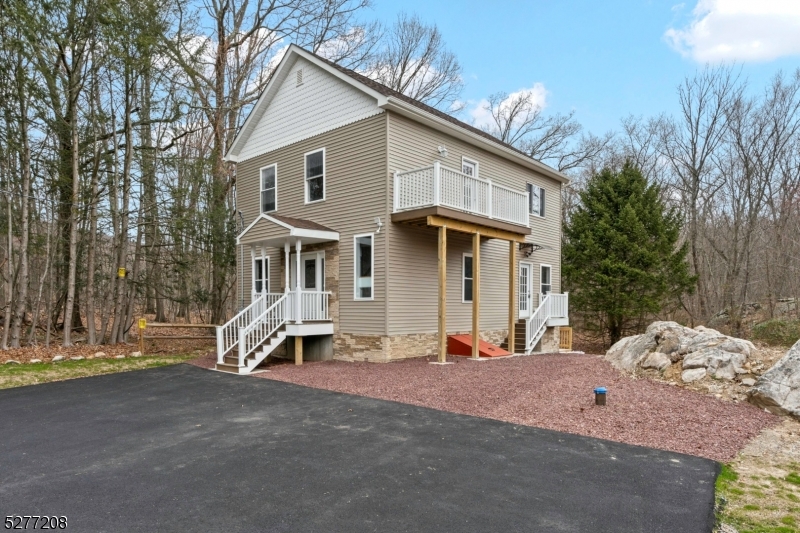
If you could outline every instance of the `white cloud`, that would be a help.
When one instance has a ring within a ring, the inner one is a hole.
[[[683,55],[700,62],[739,61],[770,61],[780,57],[800,54],[800,1],[794,0],[699,0],[692,13],[692,20],[683,28],[670,28],[664,36],[671,46]]]
[[[548,92],[542,83],[536,82],[531,88],[523,89],[509,94],[499,105],[501,109],[509,106],[511,102],[517,99],[521,96],[527,97],[533,108],[544,109],[547,104],[547,98]],[[489,109],[489,102],[486,98],[476,102],[472,101],[468,102],[468,107],[467,112],[471,122],[475,127],[482,128],[491,128],[496,126]]]

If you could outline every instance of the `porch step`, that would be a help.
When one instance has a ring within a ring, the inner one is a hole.
[[[239,367],[238,350],[236,347],[223,357],[223,363],[216,363],[215,369],[220,371],[238,374],[248,374],[253,371],[256,367],[286,339],[286,330],[285,326],[281,326],[257,348],[246,356],[243,361],[244,365]]]

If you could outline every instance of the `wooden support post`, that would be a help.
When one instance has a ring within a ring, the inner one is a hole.
[[[295,355],[295,365],[302,365],[303,361],[303,336],[296,336],[294,343],[295,351],[294,349]]]
[[[480,232],[473,233],[473,259],[472,263],[473,271],[473,296],[472,319],[472,358],[476,359],[479,358],[480,324]]]
[[[438,332],[439,337],[438,356],[438,362],[442,363],[446,362],[447,345],[446,318],[446,266],[447,244],[446,226],[439,227],[438,252]]]
[[[515,313],[517,305],[516,296],[516,257],[517,243],[513,241],[509,241],[509,311],[508,318],[509,322],[508,335],[508,352],[515,353]]]

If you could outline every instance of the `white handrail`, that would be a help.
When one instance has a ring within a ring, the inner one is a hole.
[[[218,363],[223,364],[225,354],[238,344],[238,335],[239,329],[248,325],[266,309],[268,293],[262,292],[257,298],[225,324],[216,328],[217,348]]]
[[[538,339],[541,332],[546,327],[547,321],[550,317],[551,300],[549,293],[542,298],[539,306],[529,318],[526,323],[526,353],[530,353]]]
[[[279,328],[286,322],[285,309],[285,303],[288,296],[284,293],[277,301],[262,313],[250,324],[245,327],[239,329],[238,348],[238,365],[242,368],[246,356],[257,348],[275,332]]]

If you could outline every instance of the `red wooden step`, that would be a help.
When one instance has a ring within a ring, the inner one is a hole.
[[[472,355],[472,335],[452,335],[448,337],[448,354],[453,355],[468,356]],[[478,348],[480,357],[499,357],[512,355],[511,353],[493,344],[480,340]]]

